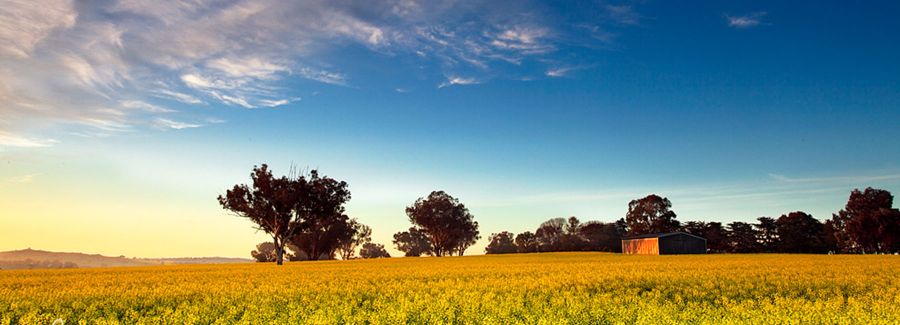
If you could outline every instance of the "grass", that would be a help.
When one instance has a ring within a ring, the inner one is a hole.
[[[669,323],[794,323],[881,324],[900,323],[900,256],[753,255],[633,256],[596,253],[550,253],[437,258],[409,258],[291,263],[281,267],[270,264],[207,265],[88,269],[0,271],[0,323],[48,324],[59,318],[68,324],[247,323],[360,323],[383,324],[410,323],[516,323],[539,324]]]

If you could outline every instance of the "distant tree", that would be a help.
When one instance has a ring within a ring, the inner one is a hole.
[[[585,240],[585,249],[593,251],[614,252],[621,252],[621,238],[625,233],[624,229],[620,228],[616,223],[605,223],[597,221],[590,221],[581,225],[579,229],[580,237]]]
[[[387,252],[382,244],[378,244],[367,242],[362,244],[360,251],[360,256],[365,259],[378,258],[391,258],[390,254]]]
[[[841,248],[838,241],[837,229],[835,228],[835,224],[833,220],[826,220],[823,224],[821,233],[820,234],[820,241],[823,247],[823,250],[830,253],[840,252]]]
[[[733,222],[727,225],[727,251],[735,253],[751,253],[759,251],[759,244],[757,240],[757,234],[752,225],[745,222]]]
[[[270,242],[263,242],[256,245],[256,250],[251,251],[251,256],[258,262],[273,262],[277,261],[277,247],[274,243]]]
[[[850,252],[875,253],[888,253],[900,251],[900,211],[893,208],[893,195],[888,191],[869,187],[862,191],[858,189],[853,190],[844,209],[834,215],[832,219],[835,239],[843,251]]]
[[[683,231],[697,236],[704,237],[706,230],[707,226],[705,222],[699,221],[688,221],[683,224],[681,231]]]
[[[629,235],[634,235],[671,232],[676,231],[680,228],[680,224],[676,218],[675,212],[671,211],[671,203],[668,199],[652,194],[643,198],[630,201],[628,205],[628,211],[625,218]]]
[[[417,257],[423,255],[423,254],[432,255],[432,250],[429,238],[424,232],[417,228],[411,227],[408,231],[395,233],[393,237],[393,243],[397,249],[405,253],[405,256],[410,257]]]
[[[789,253],[823,253],[825,252],[820,241],[820,235],[823,228],[821,222],[804,212],[800,211],[796,211],[780,217],[776,220],[778,236],[779,237],[778,246],[780,252]]]
[[[756,230],[758,242],[760,246],[759,248],[761,252],[771,253],[778,251],[778,244],[779,240],[777,223],[775,219],[770,217],[761,217],[756,220],[759,222],[753,225]]]
[[[351,219],[349,223],[352,230],[352,236],[339,243],[338,250],[342,260],[348,260],[353,258],[357,248],[371,240],[371,228],[359,222],[355,219]]]
[[[527,231],[517,235],[515,239],[515,243],[517,247],[517,251],[523,253],[539,252],[539,243],[534,233]]]
[[[500,254],[517,253],[517,247],[514,241],[514,234],[507,231],[492,234],[489,238],[489,243],[485,249],[486,254]]]
[[[563,238],[565,234],[565,227],[567,223],[566,219],[562,218],[553,218],[542,223],[535,232],[535,236],[539,245],[539,250],[543,252],[549,252],[560,251],[562,250]]]
[[[561,243],[561,250],[566,251],[580,251],[586,249],[587,244],[580,232],[582,225],[579,219],[573,216],[568,218],[565,226],[564,227],[564,232]]]
[[[721,222],[708,222],[706,225],[706,230],[703,237],[707,239],[707,246],[709,251],[719,253],[727,252],[729,248],[728,243],[728,235],[726,229],[723,227]]]
[[[456,252],[461,255],[467,247],[474,243],[478,238],[478,224],[465,206],[455,198],[442,191],[434,191],[424,198],[420,198],[412,205],[405,209],[411,223],[417,226],[428,236],[434,256],[443,256]]]
[[[727,233],[720,222],[689,221],[682,226],[681,231],[705,238],[707,242],[707,249],[711,252],[720,253],[728,251]]]

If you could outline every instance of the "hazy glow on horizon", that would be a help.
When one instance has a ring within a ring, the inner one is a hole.
[[[773,2],[717,3],[694,9],[659,1],[642,3],[603,1],[592,4],[382,1],[380,5],[324,2],[249,1],[169,3],[135,0],[119,0],[101,4],[13,0],[0,7],[0,171],[0,251],[27,248],[146,257],[199,256],[248,257],[255,244],[269,237],[221,209],[214,198],[233,184],[248,182],[251,167],[266,162],[281,174],[293,166],[319,169],[323,174],[350,182],[349,215],[373,227],[374,241],[392,249],[391,234],[410,227],[403,208],[433,190],[445,190],[466,204],[480,223],[482,240],[467,253],[480,254],[491,232],[532,230],[548,218],[574,216],[587,220],[613,221],[625,215],[628,201],[653,192],[671,199],[680,220],[747,221],[803,209],[823,220],[843,206],[851,189],[873,186],[900,194],[900,109],[899,23],[885,7],[823,3],[820,14],[810,18],[801,4]]]

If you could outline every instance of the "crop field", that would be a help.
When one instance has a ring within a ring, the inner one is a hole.
[[[89,269],[0,271],[0,323],[49,324],[58,319],[68,324],[247,323],[358,323],[381,324],[412,323],[516,323],[539,324],[663,323],[798,323],[877,324],[900,323],[900,256],[755,255],[655,256],[630,256],[596,253],[549,253],[436,258],[417,258],[289,263],[282,267],[269,264],[166,266]]]

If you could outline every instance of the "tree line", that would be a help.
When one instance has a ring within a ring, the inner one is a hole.
[[[346,215],[344,205],[352,198],[347,183],[321,175],[314,169],[306,173],[292,172],[290,176],[275,177],[266,164],[252,168],[250,184],[238,184],[216,199],[222,207],[240,217],[246,218],[253,222],[257,229],[269,235],[273,240],[258,244],[251,254],[257,261],[283,263],[286,257],[289,261],[333,259],[339,257],[345,260],[358,257],[365,258],[390,257],[384,246],[371,242],[371,228]],[[420,198],[411,205],[405,211],[412,225],[408,232],[395,234],[394,244],[408,256],[432,255],[436,256],[461,255],[480,238],[477,223],[466,207],[455,198],[443,191],[434,191],[426,197]]]
[[[668,199],[654,194],[630,201],[625,217],[611,223],[592,221],[581,223],[577,217],[551,219],[539,225],[535,232],[527,231],[516,235],[507,231],[491,234],[486,254],[568,251],[594,251],[621,252],[621,239],[629,236],[682,231],[706,238],[708,251],[715,253],[900,253],[900,210],[893,208],[893,195],[886,190],[867,188],[853,190],[844,208],[823,222],[802,211],[789,212],[778,217],[758,217],[755,223],[741,222],[728,223],[696,221],[680,222]]]
[[[540,224],[536,230],[514,234],[507,231],[491,234],[485,253],[490,254],[571,251],[592,251],[621,252],[621,238],[636,235],[682,231],[706,238],[708,251],[718,253],[900,253],[900,210],[893,208],[893,195],[884,189],[853,190],[844,208],[823,222],[802,211],[791,212],[777,217],[759,217],[755,223],[739,222],[728,223],[696,221],[680,222],[668,199],[654,194],[630,201],[626,215],[614,222],[587,221],[583,223],[576,217],[550,219]],[[372,243],[371,228],[346,215],[344,206],[351,198],[347,182],[320,175],[316,169],[303,173],[292,171],[290,176],[275,177],[266,164],[252,168],[250,184],[238,184],[218,197],[219,204],[236,215],[251,220],[258,229],[271,236],[272,241],[259,244],[251,254],[258,261],[274,261],[281,266],[286,257],[289,261],[391,257],[382,244]],[[461,255],[480,239],[478,222],[460,200],[443,191],[433,191],[427,196],[418,199],[404,210],[412,227],[393,235],[393,245],[406,256],[438,256]]]

